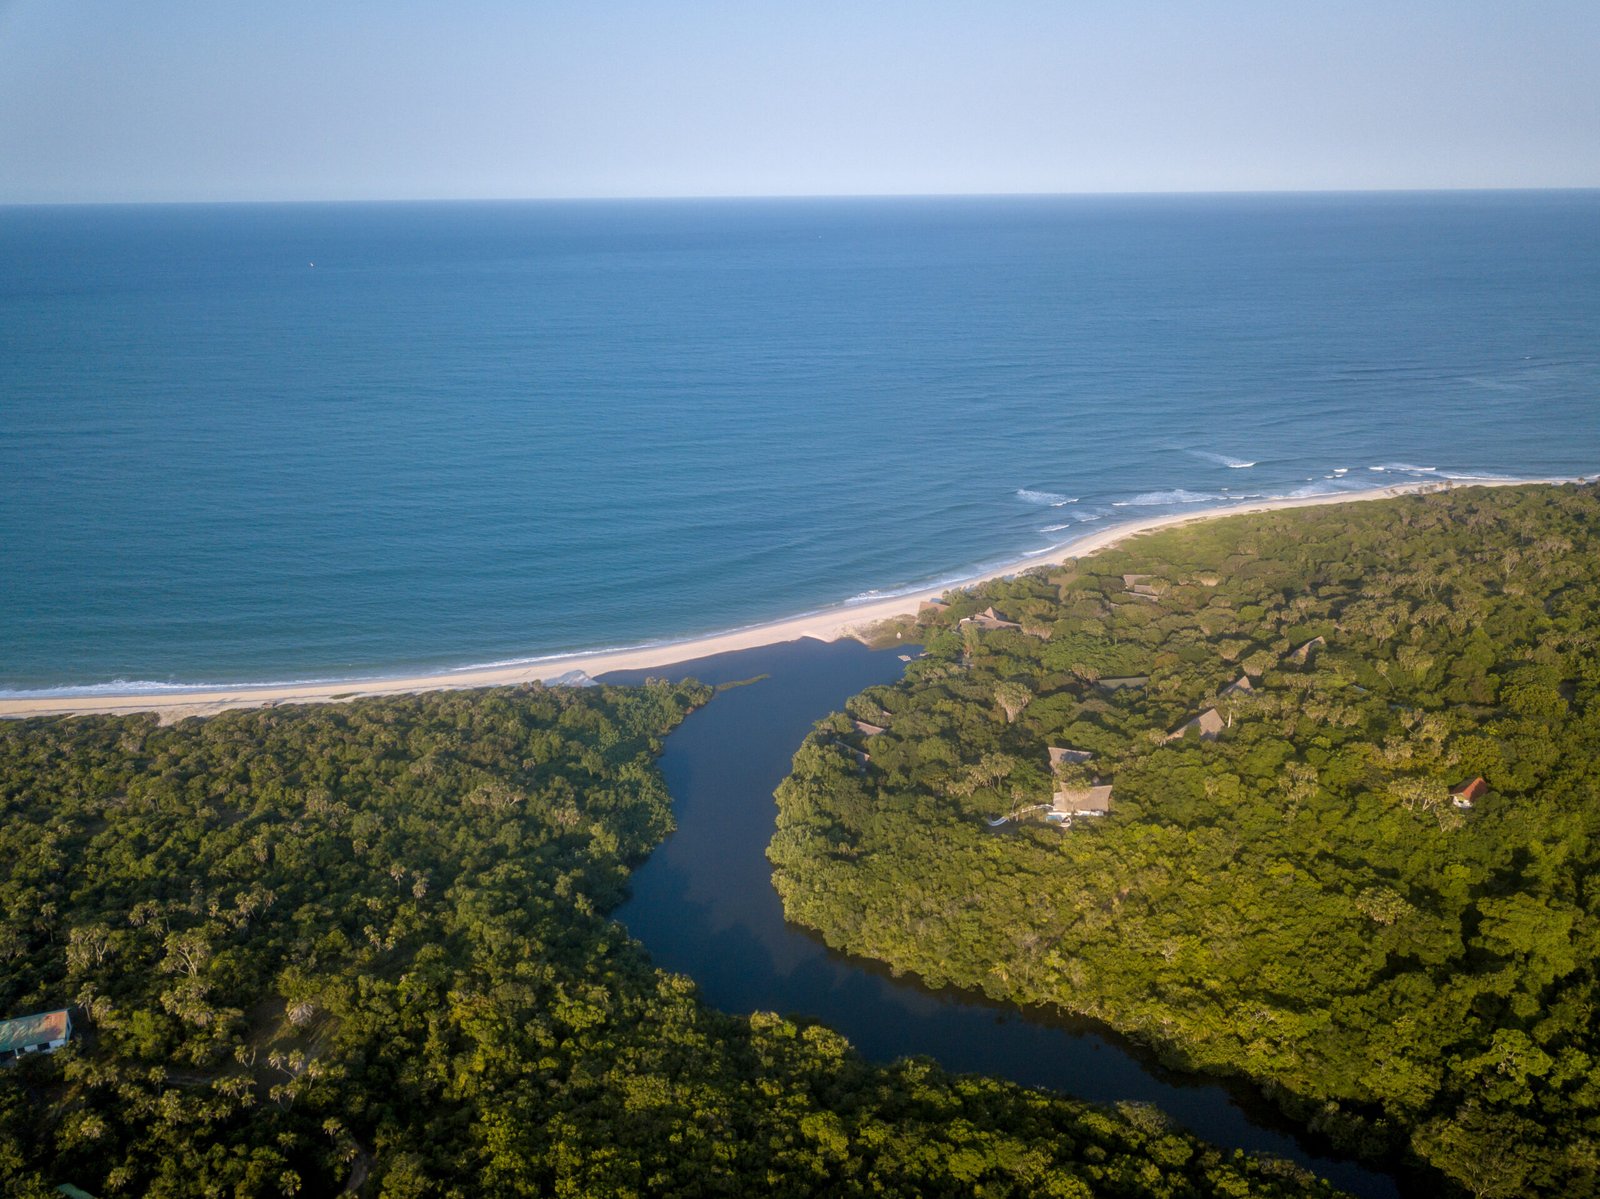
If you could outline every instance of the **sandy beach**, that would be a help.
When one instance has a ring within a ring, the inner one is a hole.
[[[157,712],[165,722],[235,709],[291,703],[338,702],[364,697],[499,686],[556,680],[578,671],[593,677],[610,671],[652,669],[712,655],[804,638],[838,640],[897,616],[915,612],[920,602],[966,586],[1101,551],[1138,534],[1223,516],[1371,500],[1436,489],[1445,481],[1426,481],[1248,505],[1222,506],[1121,522],[1030,557],[1006,564],[955,584],[866,603],[835,607],[796,617],[678,642],[404,677],[279,685],[243,686],[132,694],[46,695],[0,699],[0,718],[111,713]],[[1471,486],[1564,482],[1556,479],[1472,481]]]

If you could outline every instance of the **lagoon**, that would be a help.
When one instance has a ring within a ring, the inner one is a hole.
[[[858,643],[802,640],[690,662],[667,670],[607,675],[605,682],[637,683],[648,673],[673,678],[691,676],[717,685],[758,679],[723,691],[668,736],[660,764],[673,797],[676,831],[632,874],[630,899],[615,913],[661,967],[693,977],[707,1002],[730,1012],[770,1011],[818,1020],[845,1035],[869,1059],[880,1061],[925,1054],[953,1071],[983,1073],[1101,1103],[1130,1101],[1154,1104],[1181,1125],[1221,1146],[1271,1154],[1296,1161],[1363,1199],[1396,1199],[1403,1192],[1395,1179],[1298,1136],[1257,1096],[1164,1069],[1147,1053],[1093,1023],[1010,1007],[955,989],[930,990],[908,977],[896,978],[879,965],[836,953],[807,931],[785,921],[765,854],[776,820],[772,792],[789,770],[790,758],[814,723],[866,687],[898,678],[904,666],[895,651],[869,651]]]

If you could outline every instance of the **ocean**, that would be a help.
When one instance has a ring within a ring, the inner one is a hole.
[[[1600,192],[1329,195],[346,204],[0,208],[0,693],[362,678],[692,637],[962,577],[1137,514],[1430,479],[1600,472]]]

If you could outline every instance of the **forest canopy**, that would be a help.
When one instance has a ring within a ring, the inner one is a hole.
[[[70,1183],[96,1196],[442,1196],[837,1195],[1264,1196],[1334,1193],[1288,1164],[1217,1151],[1169,1128],[1151,1108],[1102,1109],[988,1080],[951,1077],[922,1059],[873,1068],[830,1030],[768,1014],[733,1018],[705,1007],[689,980],[658,971],[607,913],[624,895],[629,870],[671,829],[671,803],[652,760],[662,737],[712,693],[698,683],[633,688],[528,688],[238,712],[166,726],[138,716],[0,724],[0,1016],[70,1007],[78,1031],[67,1048],[0,1068],[0,1190],[39,1199]]]
[[[948,595],[949,608],[924,614],[927,652],[899,684],[871,689],[817,728],[779,791],[779,829],[769,850],[787,914],[836,946],[924,978],[1100,1019],[1183,1067],[1251,1079],[1288,1112],[1351,1150],[1421,1161],[1473,1196],[1593,1194],[1600,1155],[1600,1035],[1596,1035],[1600,832],[1600,497],[1592,484],[1464,489],[1363,503],[1228,517],[1139,537],[1111,551]],[[1112,787],[1109,813],[1070,816],[1087,805],[1094,785]]]

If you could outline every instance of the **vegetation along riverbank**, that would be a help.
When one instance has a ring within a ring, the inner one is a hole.
[[[1288,1112],[1353,1150],[1412,1158],[1471,1196],[1593,1194],[1600,1146],[1600,1045],[1595,1034],[1600,780],[1600,498],[1593,484],[1460,490],[1337,507],[1232,517],[1153,534],[1097,555],[954,594],[922,614],[927,650],[899,684],[871,689],[817,728],[778,793],[781,819],[770,853],[787,913],[840,948],[940,982],[1095,1017],[1188,1068],[1250,1078]]]
[[[1291,1164],[1219,1151],[1172,1129],[1149,1107],[1102,1108],[981,1078],[949,1076],[923,1058],[874,1068],[830,1030],[769,1014],[729,1017],[702,1004],[691,981],[658,970],[607,913],[621,900],[630,871],[671,828],[670,800],[652,761],[661,737],[712,692],[696,683],[632,688],[521,688],[234,712],[162,726],[153,716],[37,720],[0,724],[0,1014],[72,1009],[71,1041],[0,1069],[0,1192],[43,1199],[67,1183],[97,1196],[273,1196],[692,1195],[1297,1196],[1335,1193]]]

